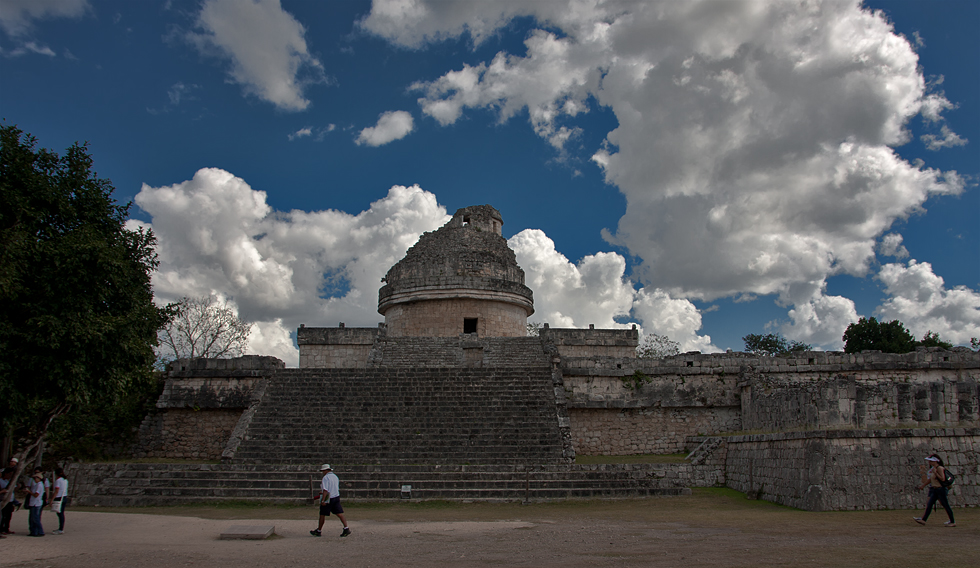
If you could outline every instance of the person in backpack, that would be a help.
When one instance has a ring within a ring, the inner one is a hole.
[[[925,512],[922,517],[913,517],[914,521],[921,525],[925,525],[933,507],[937,501],[941,503],[950,520],[943,525],[949,527],[955,527],[954,515],[949,505],[947,495],[947,488],[945,484],[946,474],[942,459],[936,454],[932,454],[925,459],[929,468],[927,472],[925,466],[921,467],[922,483],[919,487],[920,490],[929,487],[928,499]]]

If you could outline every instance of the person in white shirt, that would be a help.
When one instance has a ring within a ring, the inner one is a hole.
[[[54,493],[52,501],[52,511],[57,514],[59,521],[59,525],[58,529],[52,532],[52,534],[59,535],[64,533],[65,517],[64,512],[66,505],[68,490],[68,481],[62,468],[59,467],[55,469],[56,479],[54,485]]]
[[[319,500],[320,512],[318,528],[310,531],[311,535],[318,537],[322,536],[321,531],[326,518],[333,512],[342,523],[344,528],[341,537],[345,537],[350,535],[351,531],[344,515],[344,511],[340,501],[339,484],[339,479],[333,472],[330,464],[323,464],[320,469],[323,474],[321,482],[321,494]]]
[[[28,499],[29,515],[29,536],[33,536],[37,537],[44,536],[44,531],[40,519],[40,515],[44,500],[45,487],[43,481],[43,477],[41,473],[35,473],[31,480],[28,491],[29,495]]]

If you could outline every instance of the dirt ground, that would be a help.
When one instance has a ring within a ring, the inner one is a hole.
[[[745,499],[743,495],[727,490],[697,490],[693,496],[612,501],[584,501],[540,504],[350,503],[345,506],[353,535],[340,539],[341,523],[328,517],[321,539],[308,534],[316,523],[315,507],[206,506],[134,509],[68,509],[65,535],[51,535],[58,518],[46,511],[42,520],[49,534],[43,538],[27,538],[27,513],[15,513],[12,529],[18,533],[0,541],[0,565],[57,568],[206,566],[210,567],[263,568],[336,565],[350,568],[394,566],[530,566],[534,567],[677,566],[752,566],[917,567],[929,564],[949,568],[980,566],[980,508],[956,508],[957,528],[944,528],[945,513],[936,511],[925,528],[911,521],[917,511],[887,511],[811,513]],[[219,534],[233,525],[275,525],[275,536],[263,541],[218,540]]]

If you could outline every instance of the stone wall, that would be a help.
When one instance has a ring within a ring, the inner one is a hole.
[[[476,335],[483,337],[526,337],[527,310],[522,306],[502,301],[494,301],[492,293],[486,292],[487,299],[458,298],[434,299],[422,302],[411,302],[394,304],[385,311],[385,318],[388,337],[449,337],[464,333],[464,319],[477,319]]]
[[[660,407],[628,408],[617,410],[572,407],[569,411],[573,446],[577,455],[618,455],[679,453],[684,451],[687,437],[739,430],[740,414],[738,407],[684,408],[664,408]]]
[[[636,348],[638,344],[638,332],[634,325],[632,329],[595,329],[591,327],[587,329],[563,328],[551,328],[547,323],[538,332],[544,342],[553,344],[562,358],[610,357],[617,358],[636,358]]]
[[[157,409],[190,409],[195,410],[208,409],[245,408],[249,405],[252,392],[257,382],[263,380],[261,377],[177,377],[167,379],[163,391],[156,404]]]
[[[233,434],[247,425],[239,424],[258,403],[270,377],[283,368],[285,363],[275,357],[245,356],[231,359],[179,359],[171,364],[162,394],[156,404],[157,410],[146,417],[139,428],[139,440],[133,450],[134,458],[154,458],[218,460],[234,438]]]
[[[915,424],[931,427],[966,425],[976,426],[980,418],[977,381],[969,373],[946,369],[922,369],[918,370],[873,370],[822,377],[811,373],[793,376],[785,374],[764,375],[760,374],[745,382],[742,391],[743,428],[747,430],[780,431],[807,428],[859,427],[892,427]]]
[[[144,421],[140,428],[140,445],[134,453],[135,458],[155,458],[209,460],[219,460],[228,440],[243,414],[243,409],[219,409],[213,408],[205,410],[183,409],[169,409],[165,412],[151,415]]]
[[[688,353],[661,359],[639,359],[634,357],[562,356],[561,365],[577,452],[584,454],[663,453],[680,446],[684,436],[743,431],[779,431],[826,428],[875,428],[905,426],[940,427],[980,425],[977,381],[980,376],[980,354],[965,350],[927,349],[905,354],[811,352],[792,358],[761,357],[742,353],[710,354]],[[578,330],[586,337],[591,330]]]
[[[729,487],[766,500],[811,511],[835,510],[914,509],[923,507],[927,497],[925,490],[919,490],[921,465],[928,454],[938,453],[957,478],[949,497],[952,507],[980,506],[980,429],[917,429],[819,431],[727,437],[726,482]],[[938,512],[939,520],[946,516]]]
[[[370,352],[378,336],[384,332],[383,324],[376,328],[347,328],[342,322],[338,328],[312,328],[302,325],[297,331],[297,342],[300,353],[299,368],[360,368],[367,367]]]
[[[648,375],[633,368],[637,361],[589,358],[565,358],[563,362],[563,378],[567,393],[575,452],[584,455],[625,455],[643,453],[674,453],[683,451],[686,437],[742,430],[738,375]]]

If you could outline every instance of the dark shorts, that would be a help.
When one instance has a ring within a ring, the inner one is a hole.
[[[343,508],[340,501],[340,497],[336,497],[330,499],[329,503],[320,505],[320,509],[319,514],[322,516],[329,516],[331,513],[336,514],[340,514],[344,512]]]

